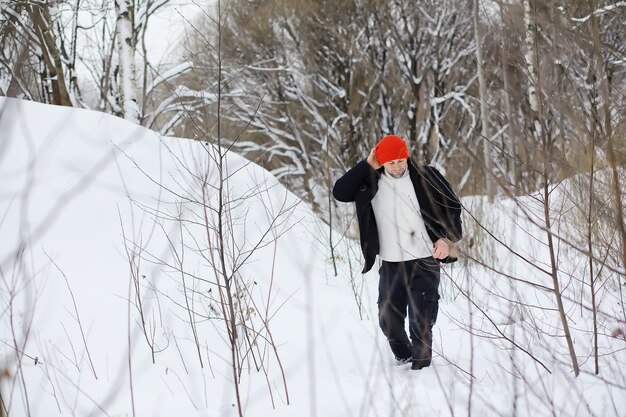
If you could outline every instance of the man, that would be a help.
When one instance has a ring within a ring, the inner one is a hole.
[[[434,167],[416,165],[409,158],[405,141],[398,136],[388,135],[383,138],[370,153],[368,158],[360,162],[335,182],[332,195],[340,202],[355,202],[362,250],[365,259],[364,274],[371,269],[378,254],[382,262],[379,272],[379,293],[378,297],[379,323],[399,364],[412,362],[411,369],[417,370],[430,365],[432,354],[432,327],[436,321],[438,309],[440,270],[439,262],[453,262],[457,260],[449,254],[455,243],[462,238],[461,211],[460,202],[442,175]],[[404,329],[408,307],[410,341]]]

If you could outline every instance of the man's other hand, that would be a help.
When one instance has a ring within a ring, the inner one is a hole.
[[[445,259],[450,255],[450,251],[452,243],[446,239],[440,239],[435,242],[433,250],[433,257],[437,259]]]

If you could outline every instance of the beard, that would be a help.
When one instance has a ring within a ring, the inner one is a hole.
[[[400,170],[396,170],[390,171],[391,170],[386,170],[387,174],[394,178],[401,178],[404,174],[406,170],[406,168]]]

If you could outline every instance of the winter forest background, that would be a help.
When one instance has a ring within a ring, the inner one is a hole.
[[[157,133],[162,148],[144,150],[151,155],[166,153],[183,180],[162,178],[139,163],[133,168],[159,185],[158,202],[138,202],[135,208],[154,217],[170,251],[165,266],[181,275],[172,279],[172,293],[141,281],[140,262],[158,264],[159,257],[139,235],[120,225],[133,291],[128,298],[155,365],[159,362],[163,324],[150,315],[166,300],[181,309],[180,323],[202,369],[202,326],[220,329],[234,392],[230,411],[207,411],[208,415],[269,415],[265,409],[246,408],[245,394],[239,390],[256,372],[266,377],[273,410],[277,408],[272,393],[296,390],[279,358],[285,354],[270,328],[269,300],[263,317],[253,288],[264,283],[242,275],[243,266],[291,231],[294,206],[306,206],[319,222],[310,238],[325,249],[326,282],[338,276],[351,300],[358,321],[375,320],[374,289],[361,274],[353,207],[333,201],[329,191],[337,177],[365,156],[382,135],[394,133],[407,138],[414,158],[440,168],[463,200],[465,237],[459,244],[461,261],[447,272],[451,322],[463,335],[447,341],[468,352],[446,357],[453,370],[432,380],[463,381],[460,399],[443,398],[435,415],[573,415],[623,416],[626,405],[626,234],[624,196],[626,189],[626,0],[241,0],[223,1],[145,0],[0,0],[0,96],[94,111],[115,116]],[[16,323],[18,299],[25,294],[24,255],[34,249],[21,238],[1,238],[0,279],[0,374],[1,416],[41,415],[28,406],[38,401],[27,393],[37,390],[22,365],[30,360],[29,326]],[[266,180],[238,194],[224,184],[245,165],[237,154],[270,172],[290,196],[277,203]],[[392,383],[383,407],[370,415],[420,415]],[[503,389],[497,402],[489,398],[492,387],[477,377],[482,363],[475,352],[492,355]],[[15,201],[7,181],[1,189],[0,236],[10,229]],[[0,176],[9,154],[8,117],[20,114],[0,110]],[[181,259],[184,247],[211,265],[210,280]],[[258,209],[270,220],[258,236],[242,227]],[[368,415],[366,401],[359,396],[352,415]],[[82,360],[91,363],[87,340],[81,327]],[[103,416],[112,400],[106,396],[96,402]],[[179,225],[178,238],[166,232],[168,222]],[[74,137],[70,122],[55,133]],[[164,194],[177,203],[170,207],[160,205]],[[316,416],[315,401],[301,411]],[[209,255],[194,233],[204,234]],[[57,414],[72,415],[75,411],[60,406]],[[268,256],[281,263],[280,248]],[[248,207],[246,201],[258,199],[264,203]],[[55,398],[54,378],[46,373]],[[47,255],[50,268],[61,269]],[[301,415],[288,408],[281,415]],[[144,128],[136,136],[149,140]]]

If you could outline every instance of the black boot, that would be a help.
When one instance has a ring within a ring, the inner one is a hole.
[[[398,364],[402,364],[407,363],[411,360],[412,356],[412,349],[407,338],[407,340],[388,339],[389,344],[392,351]]]
[[[430,366],[431,360],[429,359],[421,359],[417,360],[412,360],[411,370],[420,370],[423,368]]]

